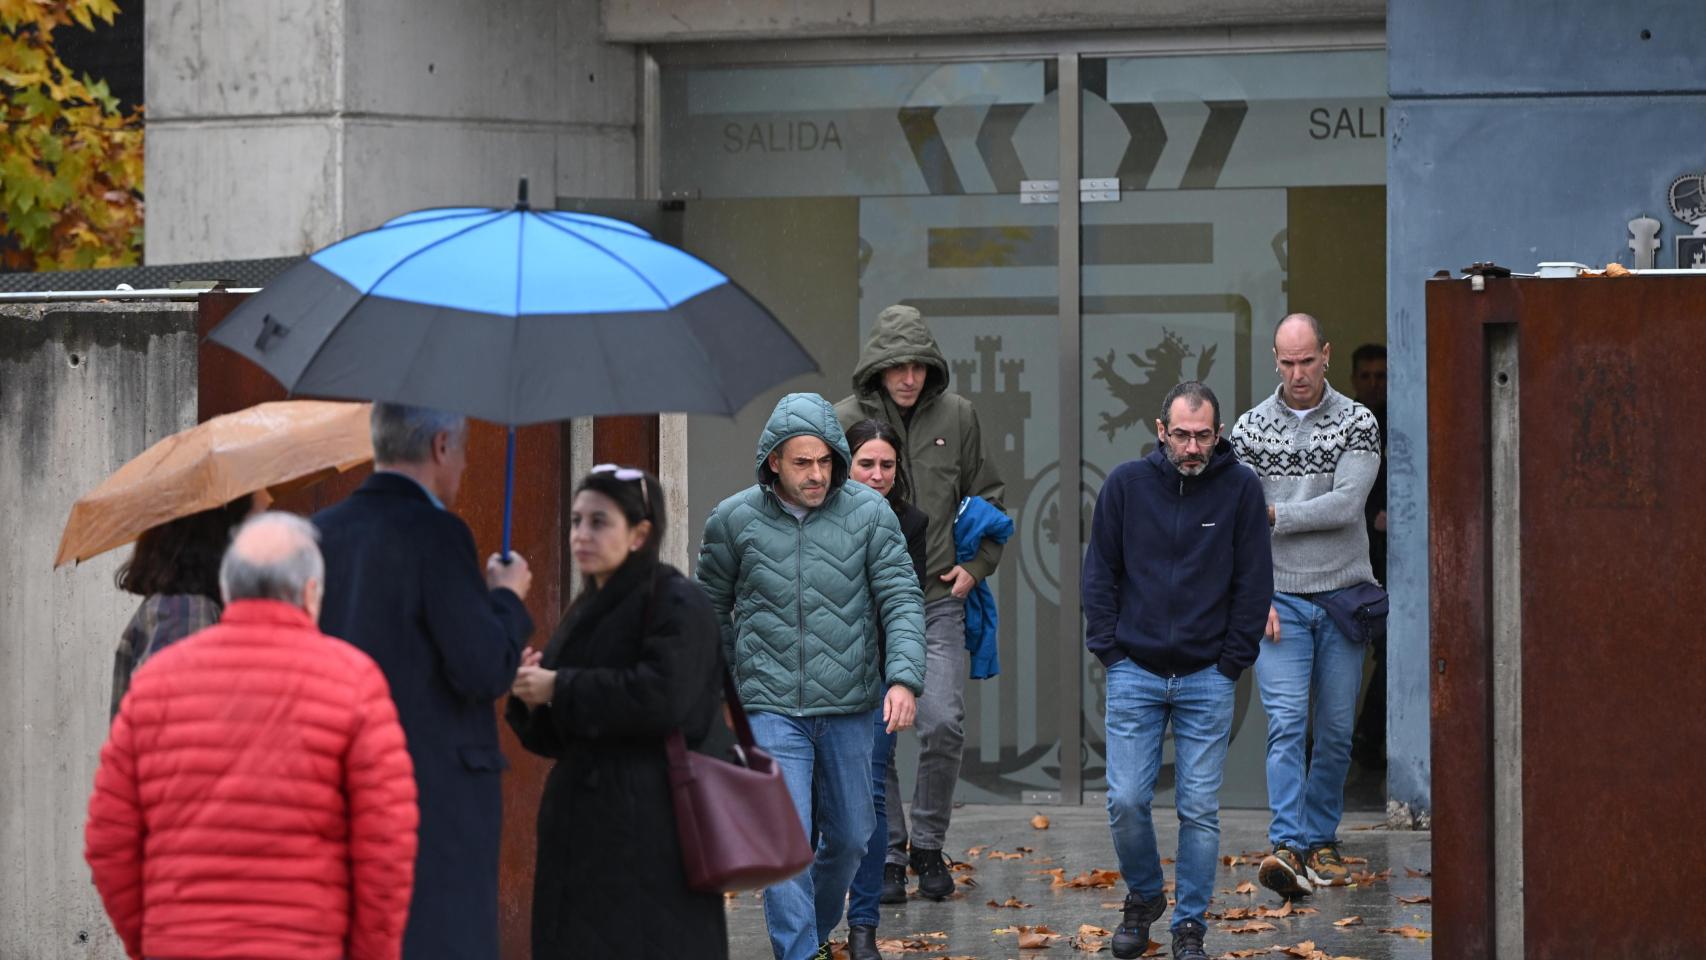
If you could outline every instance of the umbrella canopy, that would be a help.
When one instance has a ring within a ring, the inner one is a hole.
[[[761,304],[711,266],[629,224],[600,216],[528,209],[524,202],[513,209],[445,208],[413,212],[323,249],[244,302],[210,336],[259,365],[295,394],[390,401],[457,412],[513,427],[580,416],[667,411],[732,414],[761,391],[818,366],[795,339]]]
[[[221,505],[244,495],[266,490],[275,497],[372,460],[368,404],[315,401],[277,401],[214,418],[157,442],[73,505],[54,566],[81,561],[130,542],[154,526]]]

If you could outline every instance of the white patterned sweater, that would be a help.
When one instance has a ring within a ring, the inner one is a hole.
[[[1275,590],[1298,595],[1333,590],[1373,580],[1364,506],[1380,466],[1380,436],[1376,418],[1368,408],[1326,385],[1322,403],[1301,419],[1284,405],[1278,390],[1238,419],[1229,438],[1238,457],[1258,475],[1275,515],[1272,543]]]

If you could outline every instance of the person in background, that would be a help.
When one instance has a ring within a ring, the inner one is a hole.
[[[656,477],[637,469],[602,464],[579,483],[570,510],[570,547],[584,583],[543,652],[526,650],[504,716],[526,749],[554,761],[539,808],[532,916],[533,960],[579,957],[621,957],[636,960],[721,960],[728,956],[723,896],[688,889],[679,845],[664,739],[679,729],[689,749],[699,748],[712,730],[722,696],[719,631],[709,602],[697,585],[657,559],[668,511]]]
[[[1369,343],[1358,347],[1352,356],[1352,382],[1356,400],[1368,408],[1376,419],[1381,439],[1381,464],[1365,508],[1371,568],[1376,581],[1386,586],[1387,530],[1387,351],[1384,345]],[[1371,645],[1373,665],[1353,737],[1352,758],[1365,769],[1378,770],[1386,767],[1386,637],[1383,631]]]
[[[126,627],[115,650],[109,717],[116,717],[135,670],[158,651],[217,622],[221,611],[218,570],[232,533],[252,511],[253,497],[246,495],[225,504],[152,527],[139,537],[128,560],[117,571],[114,582],[119,589],[144,598]]]
[[[1351,873],[1338,849],[1337,832],[1342,816],[1356,706],[1366,652],[1359,640],[1345,634],[1329,611],[1339,594],[1372,580],[1364,508],[1380,464],[1380,432],[1371,410],[1333,389],[1327,380],[1332,348],[1315,317],[1293,312],[1277,324],[1272,348],[1281,382],[1274,393],[1238,418],[1231,435],[1233,451],[1261,478],[1272,535],[1274,596],[1255,671],[1268,724],[1266,768],[1273,851],[1259,866],[1258,881],[1286,899],[1309,895],[1315,886],[1347,885]]]
[[[896,738],[879,715],[873,719],[872,792],[876,824],[850,890],[847,918],[849,936],[848,951],[850,960],[880,960],[875,934],[880,924],[879,899],[887,851],[886,797],[899,798],[898,777],[893,755]],[[882,421],[867,418],[850,426],[845,435],[852,457],[850,479],[870,487],[886,498],[899,523],[914,570],[922,588],[925,575],[928,518],[905,499],[899,479],[901,472],[900,437],[893,427]],[[879,657],[886,656],[885,633],[878,631]]]
[[[938,901],[951,896],[956,886],[943,852],[964,750],[965,689],[970,670],[966,639],[966,599],[976,585],[993,574],[1002,556],[1002,543],[983,538],[974,557],[958,561],[953,526],[965,497],[977,496],[1000,510],[1005,487],[983,443],[978,415],[971,401],[949,389],[950,367],[935,337],[917,308],[898,303],[881,311],[852,375],[853,393],[837,403],[834,410],[843,428],[868,417],[888,422],[900,437],[901,471],[911,500],[929,519],[924,592],[927,648],[926,690],[918,702],[917,732],[920,750],[909,828],[901,803],[887,804],[889,848],[881,902],[905,902],[907,867],[919,876],[919,894]]]
[[[263,513],[242,525],[218,571],[225,607],[219,623],[156,653],[153,666],[136,674],[102,751],[85,829],[86,855],[96,888],[130,959],[397,960],[401,947],[415,864],[417,809],[412,765],[384,675],[368,655],[316,628],[325,573],[312,524],[292,514]]]

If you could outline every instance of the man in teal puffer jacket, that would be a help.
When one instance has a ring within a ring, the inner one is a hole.
[[[841,919],[847,891],[875,825],[870,782],[872,712],[880,707],[890,732],[911,726],[925,671],[923,599],[894,511],[878,492],[847,478],[851,457],[834,410],[820,395],[800,393],[780,399],[757,446],[757,484],[722,501],[707,520],[696,574],[722,623],[724,657],[731,668],[758,743],[779,762],[803,825],[820,834],[813,868],[765,891],[763,906],[777,960],[829,957],[828,937]],[[886,632],[886,662],[878,662],[878,625]]]

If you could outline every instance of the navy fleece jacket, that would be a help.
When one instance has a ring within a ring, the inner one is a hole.
[[[1146,670],[1164,676],[1186,675],[1213,665],[1234,681],[1256,660],[1273,594],[1273,568],[1264,494],[1258,477],[1237,459],[1228,441],[1219,440],[1205,472],[1193,478],[1181,475],[1161,450],[1117,467],[1105,481],[1096,504],[1082,578],[1082,604],[1087,623],[1087,647],[1107,667],[1127,656]]]

